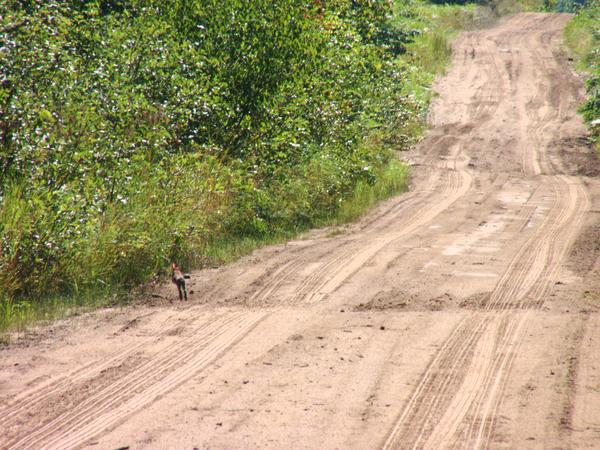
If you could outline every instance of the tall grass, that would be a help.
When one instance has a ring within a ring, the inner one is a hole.
[[[354,221],[360,217],[366,211],[382,200],[390,197],[398,193],[406,191],[408,187],[409,173],[408,167],[404,164],[394,159],[378,176],[376,184],[370,184],[363,181],[358,183],[350,196],[342,205],[336,214],[326,219],[323,223],[325,225],[338,225]]]
[[[460,31],[480,28],[493,22],[497,16],[489,7],[477,6],[473,4],[459,5],[435,5],[417,0],[397,0],[395,4],[396,14],[396,20],[400,22],[404,28],[410,30],[414,35],[413,41],[406,45],[407,53],[403,57],[408,64],[415,68],[413,72],[414,77],[410,82],[411,94],[416,95],[427,105],[432,94],[429,88],[435,75],[443,73],[448,66],[452,52],[452,41]]]
[[[418,39],[411,47],[416,59],[423,68],[428,72],[436,74],[444,71],[451,54],[451,48],[447,32],[440,30],[435,30],[430,33],[425,34],[422,38]]]
[[[600,32],[600,27],[592,16],[583,13],[572,19],[566,26],[564,32],[564,38],[566,46],[576,62],[577,69],[588,73],[599,56],[593,52],[598,46],[598,38],[593,34]]]
[[[0,343],[9,341],[11,332],[21,333],[26,331],[32,324],[51,321],[79,314],[102,306],[124,304],[128,294],[124,291],[118,292],[114,289],[103,291],[97,289],[87,292],[81,292],[75,295],[61,295],[46,297],[43,302],[28,301],[22,300],[18,301],[7,298],[0,299]]]

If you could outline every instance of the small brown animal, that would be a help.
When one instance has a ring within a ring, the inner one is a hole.
[[[172,262],[172,282],[177,286],[179,294],[179,298],[181,302],[185,297],[185,301],[188,301],[186,285],[185,278],[183,274],[175,262]]]

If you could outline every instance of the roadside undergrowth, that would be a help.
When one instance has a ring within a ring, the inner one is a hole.
[[[100,306],[124,304],[147,281],[164,273],[174,259],[186,270],[229,263],[263,245],[283,241],[316,226],[339,225],[355,220],[379,201],[408,189],[409,169],[396,158],[398,153],[413,146],[423,134],[433,78],[443,72],[450,58],[452,37],[460,30],[474,28],[489,20],[488,10],[470,5],[439,6],[422,0],[397,1],[392,12],[388,1],[313,3],[285,0],[274,5],[266,0],[237,0],[214,2],[140,0],[128,6],[64,1],[30,4],[12,0],[0,8],[0,42],[9,43],[0,55],[3,79],[0,94],[0,331],[22,331],[35,321],[56,319]]]
[[[589,127],[592,139],[595,143],[596,149],[600,154],[600,0],[590,0],[582,7],[578,9],[576,15],[567,25],[564,33],[565,43],[569,52],[573,57],[576,69],[585,74],[586,79],[585,83],[587,95],[587,99],[581,106],[579,110]]]

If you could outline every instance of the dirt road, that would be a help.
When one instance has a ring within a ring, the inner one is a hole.
[[[567,15],[520,14],[486,30],[464,34],[456,41],[452,69],[436,86],[439,96],[432,109],[432,130],[420,146],[407,156],[415,173],[411,192],[386,202],[354,226],[312,233],[305,239],[261,250],[232,266],[194,273],[190,305],[164,302],[90,314],[38,330],[37,334],[0,351],[0,449],[70,448],[376,448],[598,448],[600,444],[600,202],[599,165],[585,141],[585,129],[575,110],[582,99],[582,84],[559,49]],[[174,297],[172,286],[162,292]]]

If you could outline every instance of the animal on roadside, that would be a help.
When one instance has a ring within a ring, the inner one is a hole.
[[[172,262],[172,282],[177,286],[180,300],[181,302],[185,297],[185,301],[188,301],[185,277],[175,262]]]

